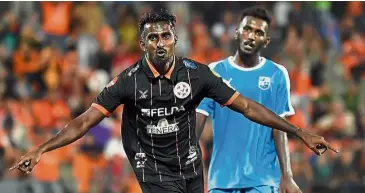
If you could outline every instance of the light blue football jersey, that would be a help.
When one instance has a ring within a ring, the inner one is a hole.
[[[209,168],[208,179],[208,186],[209,190],[219,188],[245,188],[265,185],[279,187],[280,179],[280,166],[278,160],[271,128],[252,122],[241,114],[233,111],[226,107],[222,107],[217,103],[211,99],[205,98],[197,108],[197,112],[212,117],[213,133],[213,150]],[[294,115],[294,110],[290,101],[290,82],[287,70],[282,66],[261,56],[259,65],[251,68],[244,68],[239,66],[233,62],[233,56],[226,59],[210,64],[212,71],[223,79],[228,85],[237,90],[240,94],[265,106],[280,116]]]

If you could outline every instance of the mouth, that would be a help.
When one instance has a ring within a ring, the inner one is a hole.
[[[166,51],[164,50],[157,50],[156,54],[157,52],[157,56],[162,57],[164,57],[166,55]]]
[[[254,42],[249,41],[245,41],[243,47],[244,49],[248,51],[252,51],[255,47],[255,46]]]

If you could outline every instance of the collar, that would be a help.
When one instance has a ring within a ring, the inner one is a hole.
[[[266,58],[260,56],[260,60],[259,64],[253,67],[244,67],[240,66],[234,62],[234,56],[230,56],[229,58],[228,56],[228,61],[231,66],[239,70],[244,71],[253,71],[261,68],[266,62]]]
[[[166,78],[170,80],[176,80],[177,74],[178,69],[179,71],[179,63],[180,63],[177,57],[175,55],[173,63],[169,70],[166,74],[162,75],[158,72],[150,61],[145,57],[142,60],[142,68],[149,78],[156,78],[164,76]]]

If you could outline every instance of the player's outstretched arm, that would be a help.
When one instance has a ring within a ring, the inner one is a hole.
[[[201,113],[196,113],[196,135],[198,140],[199,140],[204,128],[206,121],[207,116]]]
[[[246,117],[251,120],[255,122],[269,127],[278,129],[287,133],[290,133],[295,135],[302,139],[305,144],[313,151],[318,155],[320,155],[325,152],[329,148],[335,152],[339,152],[333,146],[326,141],[325,141],[323,137],[306,132],[301,129],[294,126],[285,120],[260,104],[249,99],[241,95],[240,95],[228,106],[233,110],[242,113]]]
[[[21,157],[19,161],[14,164],[10,169],[11,170],[16,168],[20,170],[25,173],[30,173],[34,167],[39,161],[42,154],[70,144],[77,140],[86,134],[88,130],[101,121],[106,116],[101,112],[94,107],[90,107],[86,112],[74,119],[68,124],[55,136],[46,142],[41,145],[36,149],[27,153],[27,154]]]

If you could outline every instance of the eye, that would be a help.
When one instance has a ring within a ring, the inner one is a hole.
[[[264,36],[264,32],[260,31],[256,31],[256,35],[259,36]]]
[[[150,35],[149,37],[148,35],[148,40],[153,41],[154,41],[158,38],[157,37],[156,35]]]
[[[246,32],[252,31],[250,30],[252,29],[248,26],[244,26],[246,27],[243,27],[243,31]]]
[[[166,39],[170,39],[171,38],[171,34],[169,33],[165,33],[164,35],[163,33],[163,38]]]

